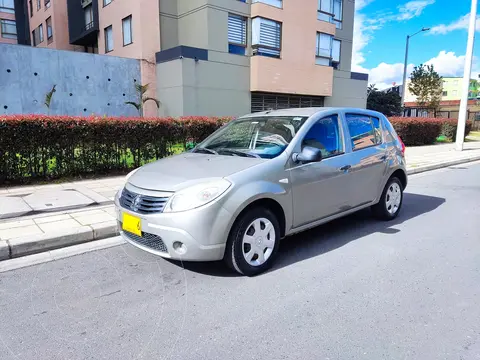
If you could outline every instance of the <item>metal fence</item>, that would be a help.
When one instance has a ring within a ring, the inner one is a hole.
[[[405,108],[403,115],[405,117],[428,117],[443,118],[447,118],[458,119],[459,115],[459,111],[439,111],[430,109],[412,108]],[[472,130],[480,130],[480,112],[467,111],[467,119],[473,122]]]

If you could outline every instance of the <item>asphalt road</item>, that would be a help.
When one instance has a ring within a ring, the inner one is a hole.
[[[125,245],[0,274],[0,359],[315,359],[480,359],[480,164],[427,173],[411,178],[401,216],[392,223],[377,222],[365,211],[289,239],[283,243],[277,264],[269,273],[253,278],[237,277],[218,263],[181,265],[162,260]]]

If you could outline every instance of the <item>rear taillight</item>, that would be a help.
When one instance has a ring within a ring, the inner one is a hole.
[[[400,137],[398,136],[399,141],[401,146],[401,150],[403,157],[405,154],[405,149],[406,149],[405,145]]]

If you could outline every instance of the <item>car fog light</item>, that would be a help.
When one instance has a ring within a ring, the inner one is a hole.
[[[181,242],[177,241],[173,243],[173,247],[176,252],[181,255],[185,254],[187,250],[186,245]]]

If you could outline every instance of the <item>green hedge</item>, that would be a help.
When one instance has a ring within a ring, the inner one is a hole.
[[[35,180],[45,180],[66,177],[76,177],[91,174],[101,174],[124,173],[143,164],[184,150],[187,143],[202,140],[230,119],[228,118],[186,117],[177,119],[171,118],[117,118],[20,115],[18,116],[0,116],[0,184],[25,183]]]
[[[59,178],[106,174],[125,173],[148,162],[185,150],[187,145],[200,141],[231,119],[229,118],[193,117],[173,118],[130,118],[78,117],[27,115],[0,116],[0,185],[4,185]],[[454,140],[456,132],[456,120],[448,119],[414,118],[389,118],[397,132],[407,146],[433,144],[439,135],[443,134]],[[472,124],[467,122],[467,134]]]
[[[441,135],[445,136],[455,142],[457,127],[457,119],[439,118],[419,118],[397,117],[391,117],[389,119],[400,137],[404,142],[406,146],[430,145],[435,143],[436,139]],[[471,131],[472,125],[471,121],[466,123],[465,136]]]

